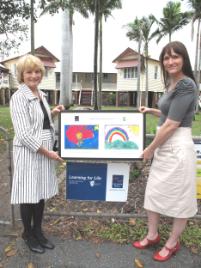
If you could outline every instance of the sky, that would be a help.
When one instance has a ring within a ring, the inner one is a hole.
[[[122,9],[118,10],[114,10],[112,14],[103,25],[103,72],[116,72],[115,65],[112,61],[127,48],[129,47],[137,51],[137,43],[134,41],[130,41],[126,35],[127,29],[125,26],[129,23],[134,21],[135,17],[141,18],[143,16],[147,16],[151,14],[155,15],[158,19],[162,16],[162,10],[167,4],[168,0],[142,0],[138,1],[132,0],[122,0]],[[88,19],[83,18],[79,13],[74,13],[73,40],[73,71],[93,71],[94,36],[94,19],[92,16]],[[49,15],[45,15],[39,18],[38,21],[35,25],[35,47],[38,47],[42,45],[47,48],[50,52],[60,59],[61,59],[61,14],[57,14],[53,16]],[[187,47],[191,60],[192,65],[194,64],[195,46],[195,37],[193,43],[191,40],[191,25],[189,24],[182,29],[176,32],[172,36],[172,41],[175,40],[183,42]],[[166,37],[157,44],[154,38],[150,43],[149,48],[149,53],[152,58],[158,59],[162,47],[168,43],[168,37]],[[30,42],[24,42],[19,51],[23,53],[30,50]],[[187,0],[182,1],[182,11],[187,11],[189,8],[187,4]]]

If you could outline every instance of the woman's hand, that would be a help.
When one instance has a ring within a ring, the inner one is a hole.
[[[152,150],[148,145],[147,149],[146,147],[142,154],[143,160],[151,160],[152,159],[154,154],[154,150]]]
[[[52,150],[50,151],[45,148],[41,146],[38,150],[37,152],[47,157],[48,158],[53,159],[51,160],[56,160],[62,162],[63,160],[58,154],[58,153]]]
[[[160,117],[161,115],[161,111],[159,109],[151,108],[144,106],[140,106],[139,109],[140,112],[143,113],[148,113],[157,117]]]
[[[60,112],[65,110],[64,105],[59,105],[55,107],[54,107],[51,112],[53,117],[59,114]]]
[[[151,108],[144,106],[140,106],[139,109],[140,112],[143,113],[150,113],[151,109]]]
[[[58,161],[63,162],[63,161],[62,157],[61,159],[57,152],[51,151],[49,151],[47,156],[49,157],[47,158],[51,158],[50,159]]]

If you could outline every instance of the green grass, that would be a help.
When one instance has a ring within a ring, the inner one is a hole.
[[[193,123],[192,130],[193,136],[201,136],[201,113],[200,111],[197,115],[196,113]]]
[[[13,129],[11,120],[10,116],[9,107],[5,106],[0,106],[0,126],[6,129],[11,137],[13,136]],[[156,128],[158,120],[159,119],[151,115],[146,115],[146,133],[151,134],[155,134],[156,132]],[[195,120],[194,118],[192,130],[193,136],[201,136],[201,112],[199,112],[199,113],[195,115]],[[123,110],[121,111],[128,110],[134,110],[134,108],[132,107],[116,107],[114,106],[108,107],[104,106],[106,107],[102,107],[102,110]]]
[[[7,131],[11,138],[12,137],[13,137],[14,132],[13,129],[12,123],[10,115],[10,111],[8,106],[0,106],[0,127],[2,127]],[[1,132],[0,134],[0,138],[2,136]]]
[[[147,219],[137,219],[131,218],[128,220],[122,220],[114,219],[111,221],[99,221],[95,220],[87,221],[81,226],[78,226],[76,230],[77,232],[74,237],[78,239],[94,239],[94,238],[102,240],[112,241],[116,243],[125,244],[131,243],[133,241],[142,239],[146,236],[147,232]],[[201,252],[201,224],[199,220],[189,220],[187,226],[180,239],[182,244],[190,249],[193,253],[200,254]],[[168,218],[161,218],[159,226],[159,231],[161,238],[160,246],[162,247],[165,243],[169,236],[171,230],[172,220]]]
[[[146,115],[146,133],[151,134],[155,134],[156,132],[156,127],[158,122],[158,118],[155,117],[151,115]],[[201,112],[199,112],[199,113],[195,115],[195,117],[193,121],[192,128],[192,132],[193,136],[201,136]]]
[[[158,118],[154,116],[147,114],[146,117],[146,133],[149,134],[154,134],[156,133],[156,129],[158,121]],[[197,114],[196,114],[193,122],[192,129],[193,136],[201,136],[201,111]],[[125,107],[107,106],[102,106],[102,110],[122,110],[120,111],[129,110],[136,110],[136,108],[132,107]]]

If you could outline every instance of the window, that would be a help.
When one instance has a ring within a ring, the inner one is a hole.
[[[49,68],[47,67],[45,67],[45,72],[44,77],[48,77]]]
[[[111,82],[111,78],[109,74],[107,73],[103,73],[102,76],[102,81],[106,83]]]
[[[124,78],[127,79],[133,78],[137,78],[137,67],[134,67],[130,68],[125,68],[124,71]]]
[[[72,82],[75,83],[76,81],[76,74],[74,72],[73,75]]]
[[[108,73],[103,73],[103,78],[104,80],[108,80],[109,76]]]
[[[91,73],[85,73],[85,81],[89,81],[93,80],[93,74]]]
[[[158,66],[155,66],[154,71],[154,79],[157,79],[158,77]]]
[[[18,75],[17,74],[16,68],[16,64],[12,64],[14,65],[11,65],[11,71],[14,76]]]

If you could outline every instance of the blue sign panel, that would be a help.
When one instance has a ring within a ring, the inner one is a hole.
[[[112,178],[112,188],[123,188],[123,182],[124,176],[122,175],[113,175]]]
[[[66,193],[67,199],[84,200],[103,200],[104,202],[106,195],[106,184],[107,168],[107,164],[103,163],[78,163],[68,162],[67,165],[67,171],[66,175],[67,181],[66,185],[67,185]]]

